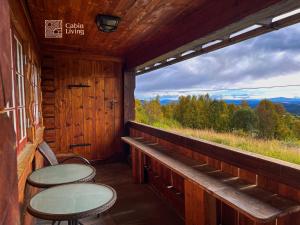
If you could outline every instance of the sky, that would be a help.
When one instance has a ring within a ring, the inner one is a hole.
[[[257,37],[213,52],[190,59],[161,69],[137,76],[135,98],[146,100],[154,97],[159,94],[161,98],[171,99],[175,100],[181,95],[191,95],[208,94],[214,98],[221,99],[258,99],[278,97],[296,98],[300,97],[300,24],[298,24]],[[299,86],[287,87],[234,90],[206,91],[208,90],[225,89],[248,88],[277,86],[292,85],[296,85],[299,84]]]

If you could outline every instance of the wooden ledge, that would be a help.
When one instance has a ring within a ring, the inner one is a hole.
[[[20,180],[30,161],[31,162],[33,160],[35,153],[36,146],[34,144],[30,143],[27,143],[24,148],[20,153],[17,158],[17,167],[18,179]]]
[[[20,153],[17,158],[17,168],[18,178],[20,181],[20,177],[21,177],[28,166],[29,163],[30,165],[35,155],[36,149],[37,147],[43,140],[44,127],[39,127],[36,131],[35,139],[33,143],[27,143]]]
[[[179,146],[187,148],[193,151],[224,162],[234,166],[254,173],[260,175],[271,178],[273,180],[295,188],[300,189],[300,165],[298,165],[287,162],[269,157],[249,152],[208,141],[190,137],[179,134],[132,121],[127,122],[127,127],[137,130]]]
[[[264,190],[255,185],[246,182],[238,178],[209,166],[206,163],[197,161],[179,154],[167,150],[155,143],[147,142],[141,138],[122,137],[122,140],[128,144],[138,149],[150,157],[153,158],[168,168],[172,170],[188,180],[196,183],[205,191],[216,198],[257,222],[264,223],[271,221],[279,217],[295,212],[300,211],[300,204],[289,200],[278,195]]]

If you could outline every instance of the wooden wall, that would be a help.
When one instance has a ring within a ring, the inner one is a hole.
[[[7,99],[10,99],[11,95],[9,86],[11,86],[11,79],[9,79],[11,74],[10,66],[11,62],[10,53],[10,37],[9,39],[10,26],[9,5],[7,0],[2,0],[0,6],[0,19],[2,23],[0,27],[0,47],[1,51],[0,58],[0,122],[1,126],[0,133],[0,182],[0,225],[13,224],[19,224],[18,220],[19,216],[17,197],[18,190],[17,187],[17,166],[14,143],[15,139],[12,122],[4,112],[2,111],[6,105]]]
[[[16,225],[20,224],[18,202],[18,191],[17,168],[17,162],[14,143],[15,143],[15,137],[13,125],[11,118],[8,118],[7,114],[2,112],[9,98],[11,100],[11,71],[10,64],[11,66],[10,47],[10,24],[9,5],[7,0],[2,0],[0,6],[0,18],[1,22],[0,31],[0,47],[1,51],[0,56],[0,122],[1,126],[0,133],[0,205],[0,225]]]
[[[26,178],[34,169],[39,168],[43,165],[42,157],[36,151],[36,147],[43,135],[42,122],[38,125],[41,127],[38,139],[37,130],[37,126],[34,125],[33,112],[33,101],[32,70],[32,65],[39,67],[39,56],[38,49],[23,7],[21,1],[15,0],[2,0],[0,6],[0,17],[1,21],[0,32],[0,47],[1,51],[0,56],[1,73],[0,98],[0,121],[1,127],[0,138],[0,197],[0,225],[12,225],[19,224],[26,225],[34,222],[33,218],[27,214],[25,208],[26,202],[32,194],[36,191],[31,188],[26,188]],[[24,74],[26,113],[28,119],[27,138],[28,141],[24,148],[20,149],[20,154],[17,156],[16,143],[16,138],[12,116],[8,117],[6,113],[2,111],[9,101],[11,107],[13,101],[12,86],[12,78],[16,79],[13,70],[13,65],[11,53],[13,46],[11,42],[11,33],[18,35],[23,47],[23,52],[26,62],[24,65]]]
[[[118,59],[88,55],[82,56],[71,54],[58,54],[52,53],[44,56],[42,70],[43,108],[45,131],[45,139],[56,153],[75,153],[92,160],[104,160],[115,156],[121,152],[120,143],[120,137],[123,125],[123,113],[122,62]],[[70,85],[82,85],[87,87],[70,87]],[[87,145],[85,146],[76,146],[72,147],[72,145]]]

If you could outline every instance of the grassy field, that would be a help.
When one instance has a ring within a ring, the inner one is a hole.
[[[291,142],[287,142],[275,140],[266,140],[258,139],[247,136],[239,135],[232,133],[218,133],[212,130],[198,130],[183,128],[164,128],[182,135],[189,136],[206,140],[229,146],[237,148],[243,150],[255,153],[293,163],[300,165],[300,141]]]

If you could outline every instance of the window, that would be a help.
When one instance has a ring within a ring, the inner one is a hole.
[[[14,126],[15,131],[17,140],[16,139],[16,144],[18,152],[23,148],[27,140],[27,135],[26,131],[27,125],[26,113],[25,96],[25,87],[24,64],[24,58],[23,47],[21,42],[17,35],[12,32],[11,35],[11,40],[12,46],[11,44],[12,78],[12,98],[7,101],[5,110],[8,116],[12,119]]]
[[[17,95],[18,95],[16,99],[16,107],[18,119],[18,130],[17,135],[19,143],[21,143],[26,137],[26,118],[25,97],[25,90],[24,85],[25,87],[24,70],[24,65],[23,48],[20,42],[16,36],[14,36],[15,46],[15,60],[14,69],[16,77],[15,76],[16,81]]]
[[[34,95],[34,100],[33,107],[32,112],[33,110],[33,116],[34,124],[37,125],[39,124],[39,81],[38,70],[36,66],[34,65],[32,65],[32,83]]]

